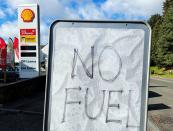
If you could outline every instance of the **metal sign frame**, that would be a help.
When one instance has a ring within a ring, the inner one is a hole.
[[[104,24],[102,28],[109,27],[114,27],[119,28],[126,27],[129,29],[142,29],[145,31],[144,46],[143,65],[142,84],[141,93],[142,91],[141,98],[141,103],[140,122],[140,131],[146,131],[147,127],[147,112],[148,98],[148,94],[149,74],[150,56],[151,36],[151,30],[150,26],[146,23],[142,21],[89,21],[71,20],[58,20],[53,23],[52,24],[50,28],[49,45],[49,52],[48,67],[47,78],[45,98],[45,107],[44,116],[43,127],[43,131],[50,131],[50,118],[49,120],[50,107],[51,95],[50,97],[51,90],[51,86],[52,62],[52,58],[54,51],[53,46],[54,48],[53,42],[54,38],[53,33],[54,35],[54,28],[58,23],[58,27],[85,27],[84,23],[85,23],[87,27],[96,27],[94,28],[100,27],[100,24]]]

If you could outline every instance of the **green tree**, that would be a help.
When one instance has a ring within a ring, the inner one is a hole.
[[[168,68],[173,67],[173,1],[171,0],[166,0],[164,3],[163,10],[164,8],[163,14],[164,12],[162,19],[163,20],[160,26],[159,32],[158,35],[158,40],[156,44],[157,48],[156,55],[156,64],[161,67],[166,67]]]
[[[163,14],[165,15],[166,14],[168,10],[172,0],[166,0],[163,5]]]
[[[154,14],[156,15],[152,15],[148,21],[149,25],[150,23],[151,29],[154,29],[156,25],[157,25],[160,20],[161,22],[161,15],[159,14]]]
[[[157,43],[159,38],[159,34],[160,26],[162,22],[162,16],[158,14],[154,14],[156,15],[152,15],[148,21],[149,25],[150,24],[152,30],[152,34],[151,49],[151,65],[154,66],[156,65],[157,61],[156,56],[158,51],[158,47]]]

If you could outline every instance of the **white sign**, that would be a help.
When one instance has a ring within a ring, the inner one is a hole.
[[[85,21],[59,21],[52,24],[51,33],[49,67],[47,90],[47,101],[45,119],[45,125],[44,130],[47,131],[121,131],[146,131],[146,117],[148,86],[149,45],[150,31],[146,24],[141,22],[109,22],[103,21],[99,22]]]
[[[34,4],[35,5],[22,5],[18,7],[18,19],[19,37],[19,41],[20,59],[20,78],[30,78],[34,77],[39,76],[40,70],[39,54],[40,48],[40,43],[39,39],[40,35],[39,28],[39,11],[38,5]]]

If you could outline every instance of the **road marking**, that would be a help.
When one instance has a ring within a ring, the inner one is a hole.
[[[173,81],[166,80],[155,78],[150,78],[154,80],[162,81],[170,83],[173,83]]]
[[[39,112],[32,111],[24,110],[14,109],[4,108],[0,108],[0,111],[4,111],[14,113],[21,113],[34,115],[38,115],[43,116],[43,113]]]

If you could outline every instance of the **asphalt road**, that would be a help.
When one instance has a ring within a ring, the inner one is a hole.
[[[149,110],[148,114],[149,118],[154,124],[158,129],[156,130],[165,131],[172,131],[173,129],[173,80],[171,79],[152,78],[151,78],[150,82],[149,95],[149,107],[148,105]]]
[[[1,105],[0,110],[0,131],[42,131],[43,116],[44,104],[44,92],[36,94],[33,96],[32,96],[18,100],[19,101],[14,101],[10,103],[3,105]]]

